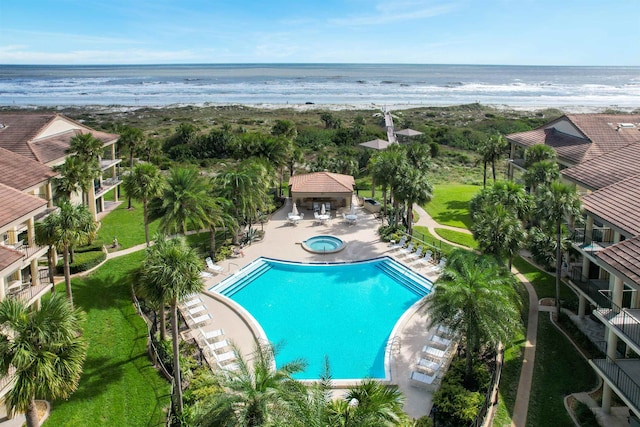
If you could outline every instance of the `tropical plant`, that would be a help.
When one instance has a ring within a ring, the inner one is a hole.
[[[483,254],[492,255],[501,260],[507,259],[509,271],[511,269],[513,258],[524,243],[526,238],[526,233],[520,220],[516,217],[515,212],[500,204],[486,203],[480,211],[474,213],[473,217],[474,221],[471,230],[480,250]]]
[[[536,198],[536,208],[535,212],[536,216],[549,231],[555,227],[556,243],[556,316],[560,314],[560,289],[561,275],[562,253],[562,223],[566,220],[570,221],[575,217],[579,216],[581,211],[581,203],[575,187],[559,182],[554,182],[542,188]]]
[[[82,336],[82,324],[84,320],[84,313],[78,310],[74,310],[70,302],[60,297],[55,296],[42,302],[39,309],[28,306],[16,299],[6,299],[0,302],[0,376],[6,376],[13,370],[14,382],[6,397],[6,402],[8,407],[25,413],[28,427],[40,425],[34,399],[65,399],[77,389],[87,349],[87,342]]]
[[[488,345],[494,348],[501,342],[507,342],[520,328],[520,311],[513,276],[490,257],[478,255],[459,248],[450,253],[441,276],[437,279],[435,288],[426,298],[425,310],[429,317],[431,326],[435,324],[444,325],[464,338],[466,349],[466,364],[465,381],[471,381],[474,355],[478,353],[482,345]]]
[[[483,186],[486,187],[487,165],[489,162],[492,167],[493,182],[496,183],[496,171],[495,162],[504,152],[507,146],[506,141],[499,134],[494,136],[491,136],[483,140],[478,147],[478,150],[481,155],[484,166],[483,175]]]
[[[209,193],[210,189],[207,180],[200,175],[197,169],[190,167],[177,167],[170,170],[164,187],[161,196],[153,199],[149,206],[149,216],[151,220],[160,218],[159,229],[168,234],[179,233],[186,235],[188,223],[195,228],[201,228],[208,224],[208,205],[210,201]]]
[[[78,185],[85,195],[85,203],[89,203],[88,194],[91,188],[94,184],[94,180],[101,176],[99,157],[103,148],[103,143],[90,133],[82,133],[71,138],[68,152],[72,157],[76,157],[79,161],[79,166],[77,169],[75,177]]]
[[[158,168],[154,165],[150,163],[138,163],[129,174],[125,175],[123,183],[123,187],[128,196],[142,202],[143,204],[143,217],[145,232],[145,237],[147,248],[150,244],[149,231],[148,202],[162,193],[164,185],[164,180]]]
[[[231,213],[233,209],[231,202],[227,199],[220,197],[213,197],[212,195],[207,206],[207,224],[210,230],[210,255],[214,260],[216,257],[216,232],[219,227],[236,231],[237,226],[237,222]]]
[[[414,203],[422,205],[430,201],[432,197],[433,187],[430,183],[426,174],[422,170],[408,166],[400,170],[395,179],[396,183],[395,197],[406,202],[406,215],[407,233],[412,236],[413,220],[413,207]]]
[[[542,144],[536,144],[527,148],[524,153],[524,167],[527,168],[536,163],[542,161],[551,161],[556,162],[557,158],[556,151],[552,147]]]
[[[257,342],[250,363],[236,351],[238,362],[238,369],[234,371],[217,370],[217,378],[222,390],[204,400],[194,409],[195,426],[237,427],[236,426],[254,427],[270,425],[276,416],[284,412],[296,396],[304,392],[304,387],[291,376],[303,371],[306,366],[305,361],[297,360],[283,364],[274,370],[276,349],[271,345],[262,345]]]
[[[526,185],[530,188],[530,192],[533,194],[537,193],[539,187],[547,186],[553,182],[559,179],[560,175],[558,164],[554,161],[550,160],[544,160],[531,164],[523,176]]]
[[[74,205],[64,199],[59,205],[59,210],[49,215],[41,222],[36,223],[35,229],[36,241],[40,244],[45,244],[54,245],[57,249],[62,250],[63,254],[64,273],[67,296],[73,307],[73,300],[70,279],[70,252],[75,246],[86,243],[92,239],[97,228],[97,224],[93,220],[92,216],[87,207],[83,205]]]
[[[184,237],[168,239],[164,236],[157,236],[154,246],[147,248],[147,253],[141,269],[141,279],[146,289],[155,293],[158,299],[170,304],[171,310],[171,321],[173,356],[173,364],[174,388],[176,395],[177,413],[181,414],[183,410],[182,387],[180,365],[178,311],[178,304],[184,301],[189,295],[200,292],[203,286],[200,276],[202,265],[198,255],[194,249],[188,246]],[[160,310],[164,310],[163,305]]]
[[[144,142],[144,133],[140,129],[128,126],[122,126],[117,129],[120,135],[117,143],[122,147],[128,149],[129,153],[130,173],[132,173],[134,166],[134,153]],[[131,204],[132,194],[127,192],[128,200],[128,209],[131,209],[132,205]]]

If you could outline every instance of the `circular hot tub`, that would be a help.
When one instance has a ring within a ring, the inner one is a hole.
[[[321,235],[312,237],[302,242],[302,247],[309,252],[313,253],[326,254],[335,253],[341,251],[345,246],[345,242],[339,238],[333,236],[325,235]]]

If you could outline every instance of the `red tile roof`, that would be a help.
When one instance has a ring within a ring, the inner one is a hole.
[[[22,191],[43,183],[53,177],[59,174],[53,171],[50,167],[0,147],[0,183],[4,184]]]
[[[40,210],[44,210],[47,204],[46,200],[27,194],[0,183],[0,228],[5,227],[22,217],[27,216],[31,214],[35,215]]]
[[[616,150],[635,142],[640,142],[640,115],[577,114],[569,114],[561,117],[535,130],[507,135],[508,140],[522,146],[528,147],[535,144],[545,144],[553,147],[556,151],[559,159],[575,164],[581,163],[598,157],[602,155]],[[561,132],[557,127],[560,123],[568,120],[583,138]],[[634,127],[619,126],[622,124],[633,124]]]
[[[114,134],[94,130],[87,127],[66,117],[55,114],[30,114],[26,113],[8,114],[0,113],[0,147],[42,163],[47,163],[65,157],[71,138],[77,134],[89,132],[105,144],[115,142],[119,136]],[[61,119],[69,123],[73,129],[43,138],[37,138],[46,127],[57,119]]]
[[[636,260],[640,260],[640,236],[632,239],[626,240],[609,247],[597,253],[597,257],[609,266],[628,278],[631,283],[640,283],[640,263]]]
[[[618,150],[606,154],[602,156],[563,170],[562,175],[566,178],[576,183],[593,191],[600,189],[636,175],[640,175],[640,144],[636,143],[632,143]]]
[[[640,192],[640,175],[635,176],[586,195],[582,197],[583,208],[589,212],[628,234],[635,236],[640,235]]]
[[[319,172],[310,174],[296,175],[290,178],[289,183],[292,192],[311,193],[337,193],[352,192],[355,186],[355,181],[353,177],[349,175],[338,174],[329,172]]]
[[[2,271],[16,262],[20,260],[24,257],[23,253],[7,247],[3,245],[0,245],[0,272]]]

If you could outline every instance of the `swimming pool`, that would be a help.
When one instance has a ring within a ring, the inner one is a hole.
[[[354,380],[367,377],[383,379],[388,377],[385,361],[385,351],[393,329],[403,313],[430,291],[431,283],[425,278],[415,273],[388,257],[368,261],[339,264],[305,264],[286,262],[263,258],[258,259],[211,289],[237,302],[253,316],[265,332],[270,341],[281,346],[276,357],[276,364],[302,358],[309,364],[304,373],[295,376],[299,379],[318,379],[323,369],[325,356],[328,357],[332,378],[336,380]]]

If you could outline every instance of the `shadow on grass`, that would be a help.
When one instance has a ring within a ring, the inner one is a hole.
[[[466,228],[471,229],[472,221],[469,211],[469,201],[455,201],[454,200],[446,202],[447,209],[433,217],[439,224],[450,224],[454,222],[463,223]]]
[[[115,307],[122,307],[122,305],[129,301],[130,297],[128,290],[128,280],[119,279],[114,275],[110,274],[106,276],[92,276],[78,280],[74,284],[73,293],[76,304],[86,311],[93,309],[101,310],[112,309]]]

